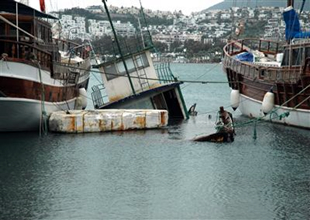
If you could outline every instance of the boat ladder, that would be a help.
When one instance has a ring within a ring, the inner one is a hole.
[[[142,55],[137,55],[139,56],[134,56],[134,63],[138,78],[141,89],[143,91],[150,88],[150,85],[147,76],[145,68],[143,64],[144,63]]]
[[[103,84],[98,84],[100,85],[94,85],[92,88],[92,93],[91,93],[93,104],[95,109],[99,109],[104,106],[105,102],[104,100],[106,99],[106,102],[108,102],[108,97],[105,93],[105,88]]]

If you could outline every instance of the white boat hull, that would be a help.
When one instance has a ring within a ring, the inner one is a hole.
[[[27,99],[13,98],[0,98],[0,132],[25,131],[38,131],[42,124],[42,102],[34,100]],[[48,116],[51,112],[70,109],[74,109],[76,100],[75,98],[66,102],[53,103],[49,102],[44,102],[44,108]]]
[[[240,99],[239,110],[240,110],[242,114],[252,118],[252,117],[256,118],[260,118],[263,120],[294,126],[304,128],[310,129],[310,110],[292,109],[294,108],[281,107],[276,105],[270,114],[264,115],[263,111],[262,110],[262,102],[251,98],[241,94]],[[289,113],[288,117],[287,115],[286,117],[285,113]]]

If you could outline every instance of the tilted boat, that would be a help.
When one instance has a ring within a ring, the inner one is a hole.
[[[151,50],[154,49],[151,37],[148,32],[137,36],[128,40],[124,39],[120,41],[112,23],[107,6],[105,5],[107,14],[109,18],[112,29],[114,33],[114,37],[110,43],[101,46],[105,49],[106,60],[97,66],[101,73],[103,83],[92,87],[92,97],[95,109],[162,109],[167,110],[170,118],[179,118],[183,119],[188,118],[188,114],[180,87],[181,82],[174,77],[171,71],[169,63],[154,64],[151,55]]]
[[[49,15],[34,9],[26,5],[10,0],[1,0],[0,5],[1,10],[0,15],[0,127],[0,131],[24,131],[39,130],[48,115],[53,111],[74,109],[86,107],[85,97],[89,79],[89,73],[90,65],[89,52],[84,44],[80,46],[73,43],[58,39],[52,39],[51,24],[46,20],[55,18]]]
[[[286,42],[280,42],[263,39],[251,39],[233,40],[229,42],[224,48],[223,69],[227,76],[230,86],[232,90],[231,94],[232,108],[238,108],[245,115],[270,121],[310,129],[310,41],[308,32],[301,32],[298,16],[293,7],[295,2],[291,0],[287,4],[287,8],[284,10],[283,15],[286,25]]]

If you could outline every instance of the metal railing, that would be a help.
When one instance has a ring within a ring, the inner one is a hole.
[[[154,65],[157,75],[160,84],[165,84],[169,83],[177,81],[176,80],[176,79],[172,72],[170,67],[170,63],[160,63],[158,64],[154,64]]]
[[[92,93],[91,93],[93,104],[95,109],[99,109],[104,106],[104,104],[109,102],[108,97],[106,94],[104,85],[102,84],[98,84],[100,85],[94,85],[92,88]]]

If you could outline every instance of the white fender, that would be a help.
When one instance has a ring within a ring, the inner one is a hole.
[[[75,106],[75,110],[82,110],[82,98],[81,97],[77,97]]]
[[[231,92],[230,97],[231,107],[232,107],[234,111],[238,108],[240,101],[240,94],[239,90],[234,90],[234,88]]]
[[[78,97],[81,101],[81,105],[82,109],[85,109],[87,105],[87,93],[85,89],[86,88],[80,88],[79,91],[79,97]]]
[[[273,92],[267,92],[264,97],[263,99],[262,106],[262,110],[264,114],[268,114],[274,107],[274,104],[275,96]]]

